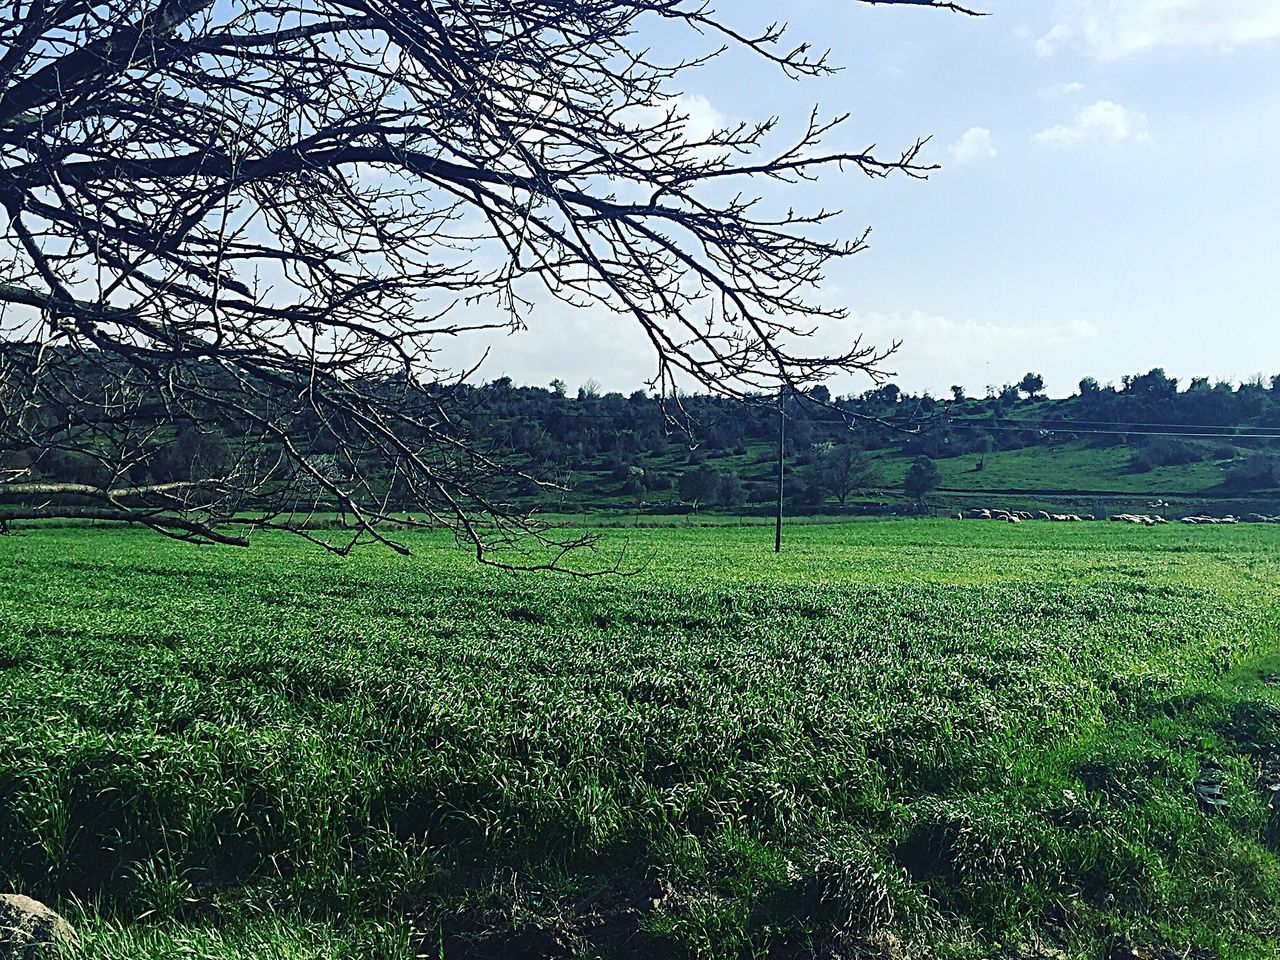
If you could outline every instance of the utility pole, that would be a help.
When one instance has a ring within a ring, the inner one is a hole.
[[[777,479],[777,507],[775,529],[775,553],[780,554],[782,546],[782,532],[784,493],[785,422],[785,392],[780,391],[778,401]]]

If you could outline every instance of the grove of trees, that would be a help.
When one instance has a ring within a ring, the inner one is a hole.
[[[993,397],[939,400],[906,392],[891,384],[848,397],[819,392],[813,401],[797,397],[787,404],[787,499],[790,509],[847,508],[860,501],[929,495],[932,472],[917,475],[908,490],[901,474],[885,474],[884,459],[963,462],[963,470],[980,470],[991,453],[1069,442],[1121,450],[1132,474],[1206,461],[1222,465],[1224,492],[1269,491],[1280,487],[1275,442],[1240,439],[1251,434],[1280,435],[1280,376],[1236,385],[1195,379],[1183,386],[1156,369],[1110,386],[1085,377],[1075,395],[1059,400],[1009,400],[998,390]],[[547,388],[518,386],[506,377],[483,385],[452,385],[450,430],[509,475],[548,479],[506,486],[504,507],[518,513],[530,506],[576,502],[696,509],[762,507],[776,499],[776,412],[762,395],[754,405],[705,394],[683,396],[680,417],[652,391],[608,392],[591,383],[581,390],[556,381]],[[0,469],[33,485],[73,483],[92,490],[113,482],[158,488],[224,472],[236,462],[241,436],[233,427],[181,425],[119,478],[97,459],[71,449],[10,448],[0,452]],[[297,421],[295,435],[325,476],[342,476],[341,437],[317,417]],[[361,463],[366,476],[383,479],[383,510],[398,516],[418,510],[413,492],[398,483],[393,466],[370,456]],[[324,485],[296,484],[288,508],[305,517],[317,505],[334,505]],[[1043,485],[1071,487],[1071,477],[1043,477]],[[74,414],[54,408],[48,412],[54,422]]]

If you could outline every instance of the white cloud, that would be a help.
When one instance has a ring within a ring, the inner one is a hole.
[[[1037,91],[1037,95],[1043,99],[1059,99],[1079,93],[1085,90],[1084,84],[1077,82],[1066,82],[1044,87]]]
[[[1087,320],[1025,324],[973,319],[957,319],[918,310],[907,312],[858,312],[839,322],[825,324],[809,348],[834,350],[847,345],[854,335],[863,334],[865,343],[883,346],[900,339],[902,348],[885,364],[901,385],[911,389],[944,389],[949,382],[976,385],[1001,381],[1032,366],[1054,377],[1048,358],[1092,351],[1103,332]],[[867,388],[866,378],[846,377],[831,383],[834,392],[859,392]]]
[[[1040,56],[1051,56],[1070,40],[1099,60],[1112,60],[1161,48],[1206,48],[1224,51],[1280,38],[1280,3],[1275,0],[1070,0],[1068,15],[1035,43]]]
[[[948,151],[953,159],[958,163],[964,164],[997,156],[997,150],[990,130],[982,127],[972,127],[957,140],[948,147]]]
[[[936,382],[953,376],[973,378],[983,376],[981,371],[990,364],[992,369],[1013,368],[1027,361],[1023,358],[1038,351],[1091,343],[1101,337],[1100,328],[1085,320],[1051,323],[1012,324],[970,319],[959,320],[918,310],[905,313],[857,312],[840,321],[829,322],[820,329],[816,341],[806,346],[833,350],[845,345],[856,335],[863,335],[864,342],[881,346],[900,340],[903,345],[901,351],[887,364],[887,368],[905,377],[907,382]]]
[[[1099,329],[1088,321],[1076,320],[1060,324],[1001,324],[988,321],[957,320],[917,310],[905,315],[873,313],[861,315],[853,321],[873,336],[887,334],[924,350],[947,355],[958,349],[980,355],[994,345],[1009,347],[1023,345],[1060,346],[1094,340],[1099,336]]]
[[[728,126],[728,120],[706,97],[700,94],[682,95],[677,98],[678,112],[687,116],[685,123],[685,136],[692,141],[705,139],[715,132]]]
[[[1131,140],[1142,142],[1149,139],[1146,115],[1114,102],[1102,100],[1079,109],[1070,124],[1059,124],[1036,133],[1032,138],[1035,142],[1054,147],[1067,148],[1086,142],[1107,142],[1116,143]]]
[[[663,121],[669,113],[673,113],[681,124],[684,141],[694,143],[704,141],[714,133],[730,126],[730,122],[703,94],[682,94],[677,96],[652,103],[648,105],[632,107],[623,112],[624,119],[634,123],[657,123]]]
[[[1053,376],[1045,358],[1055,356],[1051,351],[1091,350],[1103,333],[1092,323],[1080,319],[1055,323],[1016,323],[954,318],[917,311],[859,312],[820,325],[813,339],[791,344],[801,353],[821,354],[846,349],[856,336],[864,335],[865,343],[883,347],[901,339],[903,349],[886,364],[904,386],[941,388],[950,383],[981,384],[1004,379],[1031,366]],[[441,340],[437,363],[459,369],[472,367],[488,347],[493,349],[478,375],[479,382],[509,375],[519,383],[545,384],[559,376],[573,385],[594,377],[608,390],[633,391],[656,373],[653,350],[638,325],[626,318],[588,310],[576,310],[543,299],[528,320],[528,331],[511,335],[491,333]],[[868,387],[865,377],[843,376],[830,385],[835,392],[860,392]],[[830,285],[825,293],[839,297],[838,287]]]
[[[1065,24],[1057,24],[1049,32],[1037,40],[1035,46],[1037,55],[1041,57],[1049,57],[1056,53],[1066,41],[1073,37],[1075,32],[1073,28]]]

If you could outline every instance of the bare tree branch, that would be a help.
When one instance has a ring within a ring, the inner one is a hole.
[[[804,342],[824,321],[845,315],[814,298],[829,266],[864,249],[866,233],[832,240],[836,210],[772,211],[757,190],[762,181],[798,184],[846,168],[870,177],[928,175],[919,141],[897,155],[824,149],[822,143],[844,120],[813,115],[788,145],[775,118],[693,136],[678,107],[676,79],[731,46],[746,49],[789,76],[822,76],[836,69],[806,45],[787,46],[782,25],[750,33],[699,0],[332,0],[286,8],[265,0],[10,1],[0,24],[0,455],[0,494],[13,505],[0,518],[72,517],[136,521],[181,539],[243,543],[220,531],[230,525],[294,529],[340,552],[366,541],[403,549],[393,533],[407,525],[451,529],[487,563],[564,567],[567,550],[590,544],[533,521],[514,503],[546,481],[497,450],[485,450],[451,412],[458,375],[436,362],[439,337],[521,325],[532,303],[548,299],[631,319],[654,346],[654,387],[664,394],[689,383],[735,398],[803,389],[841,371],[881,378],[887,350],[855,342],[834,355],[808,355]],[[638,43],[639,30],[684,28],[711,40],[702,56],[664,64]],[[335,513],[346,532],[330,539],[310,532],[317,513]],[[853,0],[857,3],[976,11],[936,0]],[[509,560],[529,536],[542,553]]]

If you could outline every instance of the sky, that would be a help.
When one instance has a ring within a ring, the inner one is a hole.
[[[826,114],[852,115],[829,146],[895,152],[922,137],[932,137],[924,158],[943,167],[928,180],[868,180],[855,173],[830,176],[797,192],[795,203],[840,208],[848,234],[872,227],[870,249],[833,267],[817,299],[850,309],[850,319],[820,329],[813,346],[834,349],[861,332],[870,344],[904,343],[888,366],[903,389],[943,395],[956,383],[975,395],[1034,370],[1044,375],[1051,395],[1068,396],[1085,375],[1105,383],[1158,366],[1185,380],[1197,375],[1236,381],[1280,371],[1280,0],[974,0],[991,16],[975,19],[930,10],[857,4],[836,0],[718,0],[727,20],[750,32],[783,17],[793,41],[830,49],[838,75],[796,82],[738,53],[685,76],[680,92],[692,124],[712,125],[777,115],[793,134],[815,104]],[[632,391],[654,374],[653,355],[631,320],[542,302],[530,315],[525,333],[444,345],[443,360],[462,364],[489,350],[479,377],[542,385],[558,377],[573,386],[593,378],[609,390]],[[857,393],[871,386],[866,378],[844,377],[830,383],[835,393]],[[772,187],[761,191],[782,203],[794,199]]]

